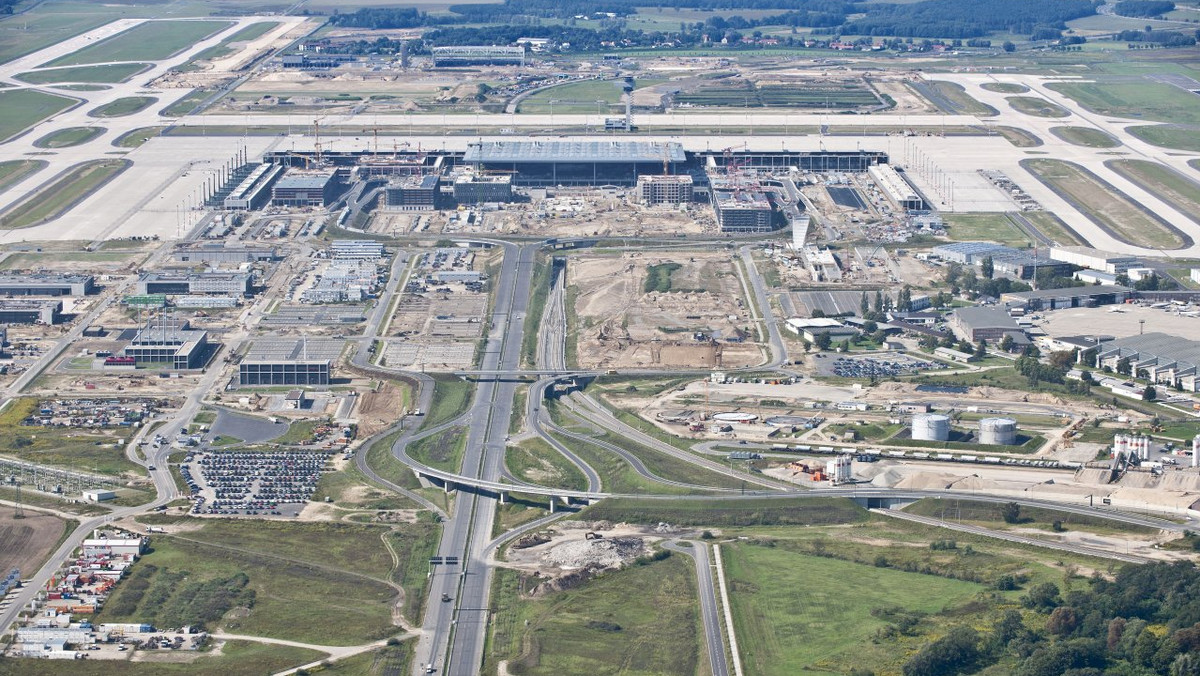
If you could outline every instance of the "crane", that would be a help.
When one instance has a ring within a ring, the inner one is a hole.
[[[319,125],[320,121],[324,117],[318,117],[313,120],[313,125],[315,141],[314,145],[316,157],[316,163],[320,166],[322,159],[322,146],[320,138],[320,130]]]

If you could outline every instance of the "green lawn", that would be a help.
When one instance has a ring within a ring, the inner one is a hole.
[[[1200,184],[1172,169],[1159,163],[1143,160],[1113,160],[1106,163],[1113,170],[1174,207],[1194,221],[1200,222]]]
[[[1105,132],[1093,128],[1083,127],[1065,126],[1052,128],[1050,132],[1062,140],[1075,145],[1094,148],[1111,148],[1121,146],[1120,141]]]
[[[457,472],[461,469],[463,454],[466,445],[467,427],[454,427],[441,433],[430,436],[408,445],[407,452],[410,457],[426,465],[449,472]]]
[[[1168,84],[1148,81],[1130,82],[1123,80],[1116,82],[1066,83],[1050,83],[1048,87],[1069,97],[1091,111],[1108,116],[1181,124],[1200,124],[1200,97],[1185,90]]]
[[[177,663],[153,661],[134,662],[119,660],[89,660],[71,662],[69,671],[72,676],[206,676],[212,674],[227,676],[259,676],[282,671],[322,659],[326,653],[306,649],[241,641],[224,642],[220,655],[214,656],[202,655],[191,663]],[[51,659],[0,659],[0,676],[59,676],[63,673],[62,664]]]
[[[506,449],[505,460],[508,469],[514,476],[534,484],[576,490],[585,490],[587,486],[586,478],[581,471],[543,439],[535,438],[523,441],[516,446],[510,446]]]
[[[519,593],[523,581],[516,572],[502,568],[495,576],[492,605],[494,614],[482,673],[495,673],[496,660],[507,659],[509,673],[519,676],[578,674],[601,675],[662,675],[695,676],[703,649],[693,564],[685,556],[673,555],[664,560],[603,574],[579,587],[532,600]]]
[[[69,4],[56,2],[42,4],[28,12],[0,20],[0,62],[6,62],[55,44],[121,17],[121,10],[95,2]]]
[[[97,621],[140,621],[155,617],[201,617],[207,611],[197,604],[196,587],[206,582],[247,578],[235,597],[233,607],[208,623],[211,629],[328,645],[354,645],[400,632],[391,622],[391,605],[396,597],[392,587],[372,578],[388,578],[393,562],[382,540],[385,528],[343,524],[206,520],[201,528],[176,535],[155,535],[151,541],[152,552],[143,557],[97,616]],[[183,516],[163,519],[196,523]],[[129,584],[140,577],[145,583]]]
[[[76,100],[68,97],[26,89],[7,91],[0,91],[0,142],[7,140],[26,129],[76,104]]]
[[[127,80],[134,75],[150,67],[148,63],[113,63],[104,65],[60,68],[23,73],[17,76],[18,79],[34,84],[79,83],[119,83]]]
[[[161,115],[169,117],[183,116],[189,113],[197,106],[214,92],[206,89],[197,89],[192,91],[177,101],[169,105],[160,112]]]
[[[1019,248],[1029,247],[1030,237],[1025,233],[1004,213],[947,213],[942,216],[947,226],[947,236],[954,241],[990,241]]]
[[[744,543],[722,546],[737,638],[748,673],[788,675],[843,673],[840,665],[868,663],[878,669],[879,663],[897,661],[896,646],[873,644],[871,637],[888,622],[872,615],[872,609],[898,607],[910,612],[934,613],[967,603],[985,588],[979,584],[800,554],[785,549]]]
[[[120,98],[89,111],[89,116],[105,118],[128,116],[144,110],[154,104],[158,99],[154,97],[139,96]]]
[[[562,113],[595,113],[599,110],[602,114],[611,112],[611,107],[619,103],[622,92],[621,80],[586,80],[554,87],[534,94],[522,100],[518,107],[518,112],[525,113],[547,114],[551,112],[551,100],[559,101],[553,105],[553,112]],[[605,103],[597,104],[598,100]]]
[[[0,193],[24,178],[48,166],[47,162],[43,160],[13,160],[0,162]]]
[[[1104,182],[1086,169],[1073,163],[1049,159],[1026,159],[1020,163],[1036,177],[1095,221],[1112,232],[1121,239],[1133,245],[1161,249],[1175,249],[1183,246],[1183,240],[1161,219],[1112,186]]]
[[[43,186],[4,212],[0,217],[0,229],[16,229],[36,225],[56,218],[128,167],[130,163],[126,160],[108,159],[88,161],[78,164],[50,185]]]
[[[1052,118],[1066,117],[1070,115],[1069,111],[1045,99],[1027,96],[1018,96],[1006,98],[1012,108],[1022,113],[1034,116]]]
[[[43,66],[58,66],[133,61],[157,61],[166,59],[232,24],[225,21],[173,21],[156,21],[140,24],[123,32],[47,63]]]
[[[106,130],[101,127],[71,127],[57,130],[33,142],[36,147],[53,149],[73,146],[85,143],[103,134]]]

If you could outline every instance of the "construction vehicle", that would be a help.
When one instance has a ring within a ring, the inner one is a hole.
[[[594,540],[603,539],[603,535],[593,531],[589,531],[585,533],[585,540]]]

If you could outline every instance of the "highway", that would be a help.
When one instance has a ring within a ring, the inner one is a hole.
[[[730,676],[724,636],[721,626],[719,608],[717,603],[712,572],[713,566],[707,544],[701,541],[689,540],[676,540],[663,543],[666,549],[688,556],[694,561],[701,613],[709,659],[713,676]]]

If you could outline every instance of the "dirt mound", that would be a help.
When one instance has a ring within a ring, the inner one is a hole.
[[[606,568],[617,567],[644,554],[647,550],[645,542],[641,537],[619,537],[593,540],[579,540],[565,542],[552,548],[543,555],[544,562],[566,570],[574,570],[586,568]]]

